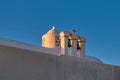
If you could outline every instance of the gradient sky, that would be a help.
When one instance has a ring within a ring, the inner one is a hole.
[[[86,54],[92,56],[94,56],[102,60],[104,63],[108,64],[119,65],[120,67],[120,1],[112,0],[0,0],[0,37],[3,38],[19,41],[31,44],[40,45],[41,45],[41,39],[42,35],[46,33],[49,29],[51,29],[53,25],[55,25],[57,30],[60,31],[64,30],[67,31],[71,31],[71,28],[75,28],[77,30],[76,34],[79,34],[86,37],[87,40],[86,45]]]

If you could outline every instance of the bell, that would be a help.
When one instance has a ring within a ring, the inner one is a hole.
[[[70,39],[68,39],[68,47],[72,47],[72,44]]]
[[[78,41],[77,42],[77,50],[80,50],[81,48]]]

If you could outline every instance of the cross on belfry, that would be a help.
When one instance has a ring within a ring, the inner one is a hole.
[[[76,31],[73,27],[72,30],[73,35]]]

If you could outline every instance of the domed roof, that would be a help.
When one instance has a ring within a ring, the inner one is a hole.
[[[85,57],[81,59],[85,62],[91,61],[92,62],[104,63],[102,61],[95,57],[91,56],[85,56]]]
[[[95,57],[91,56],[86,56],[86,59],[90,61],[96,62],[103,63],[101,60]]]
[[[53,26],[52,29],[47,32],[47,34],[59,34],[59,33],[56,29],[55,31],[55,26]]]

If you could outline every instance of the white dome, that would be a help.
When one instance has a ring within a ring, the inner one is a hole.
[[[85,56],[85,57],[80,59],[84,62],[90,62],[88,61],[92,62],[103,63],[102,61],[95,57],[91,56]]]
[[[95,57],[91,56],[86,56],[86,59],[89,61],[101,63],[104,63],[102,61]]]

